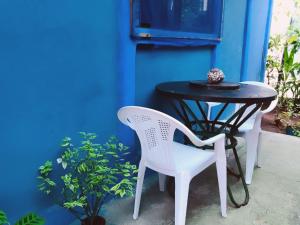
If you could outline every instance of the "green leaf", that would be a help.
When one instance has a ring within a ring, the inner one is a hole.
[[[77,170],[79,173],[83,173],[87,171],[88,169],[87,165],[85,163],[81,163],[78,167]]]
[[[49,184],[51,186],[56,186],[56,183],[48,178],[44,180],[46,181],[45,182]]]
[[[44,219],[37,215],[33,213],[30,213],[24,216],[15,223],[15,225],[44,225],[45,223]]]
[[[40,166],[39,169],[40,175],[44,177],[48,176],[51,171],[52,173],[53,168],[52,166],[52,162],[48,160],[48,161],[45,162],[44,165]]]
[[[62,166],[64,170],[65,169],[67,168],[67,162],[62,162]]]
[[[120,183],[117,184],[110,189],[113,191],[117,191],[119,189],[120,185]]]
[[[125,193],[126,195],[126,190],[122,189],[120,193],[120,196],[123,197],[124,197]]]
[[[118,153],[114,152],[106,152],[107,154],[116,155]]]
[[[89,155],[91,158],[94,158],[98,155],[96,153],[90,152]]]
[[[103,185],[102,188],[105,192],[110,192],[110,190],[108,186],[107,185]]]
[[[64,203],[64,207],[68,209],[69,209],[73,208],[78,207],[82,208],[86,206],[86,198],[87,197],[83,196],[81,197],[77,200],[66,202]]]
[[[291,44],[297,41],[298,40],[298,36],[296,35],[291,35],[293,36],[289,37],[288,42],[287,40],[288,44]]]
[[[9,224],[6,214],[5,212],[4,214],[4,212],[0,210],[0,225],[2,225]]]

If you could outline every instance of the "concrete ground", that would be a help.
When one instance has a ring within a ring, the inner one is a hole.
[[[238,209],[233,207],[230,201],[228,201],[228,218],[221,218],[219,211],[219,199],[215,167],[213,166],[209,168],[201,174],[193,179],[190,190],[188,204],[186,225],[264,225],[300,225],[300,138],[293,137],[269,132],[263,132],[261,145],[262,153],[261,157],[262,161],[262,168],[255,169],[252,183],[249,187],[250,195],[250,200],[248,205]],[[132,198],[113,201],[103,207],[103,213],[106,218],[109,225],[170,225],[174,224],[174,199],[167,194],[159,192],[156,176],[153,176],[147,179],[142,199],[139,218],[135,221],[132,217],[134,199]],[[238,199],[243,199],[243,194],[241,184],[231,177],[229,181],[233,188],[234,193]],[[245,164],[245,150],[243,140],[239,147],[239,152],[243,167]]]

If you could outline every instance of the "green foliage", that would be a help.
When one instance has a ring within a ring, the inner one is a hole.
[[[298,129],[294,128],[293,131],[293,135],[297,137],[300,137],[300,127],[296,128]]]
[[[18,220],[15,224],[16,225],[44,225],[45,222],[44,219],[33,213],[30,213],[26,215]]]
[[[48,177],[50,173],[51,173],[53,169],[52,166],[52,162],[50,161],[46,161],[45,164],[39,167],[40,176],[38,176],[38,179],[42,180],[44,182],[40,182],[40,184],[38,186],[39,190],[45,192],[46,194],[50,194],[51,190],[55,185],[56,187],[56,183]]]
[[[277,36],[270,38],[269,47],[269,54],[267,60],[267,73],[268,83],[273,77],[274,79],[274,74],[277,74],[277,80],[276,89],[279,94],[279,106],[286,109],[288,107],[289,101],[287,96],[288,92],[291,92],[293,104],[292,108],[296,109],[298,103],[300,99],[300,62],[295,61],[295,55],[299,52],[300,46],[300,31],[296,29],[291,28],[289,31],[285,41],[281,38],[283,37]],[[282,52],[282,57],[280,58],[272,53]]]
[[[7,217],[5,213],[6,212],[4,212],[0,210],[0,225],[10,224],[8,222],[8,221]]]
[[[300,43],[300,37],[299,33],[297,33],[291,36],[290,36],[285,45],[284,48],[283,54],[282,71],[280,78],[278,79],[279,83],[279,90],[281,94],[281,101],[284,101],[284,99],[288,90],[291,90],[293,95],[292,98],[296,99],[300,98],[300,80],[299,78],[300,64],[299,62],[295,62],[295,56],[299,49]],[[283,104],[285,103],[287,102],[283,102]]]
[[[79,146],[75,146],[72,142],[71,138],[67,137],[63,139],[61,144],[62,152],[56,161],[58,169],[53,169],[53,163],[47,160],[43,165],[39,167],[38,186],[39,190],[48,195],[52,195],[57,203],[61,206],[67,209],[79,219],[83,219],[87,217],[92,218],[97,216],[105,198],[108,195],[113,195],[118,197],[131,196],[133,191],[136,180],[137,167],[126,160],[126,156],[129,154],[128,147],[118,141],[115,136],[110,137],[106,143],[102,144],[95,143],[96,135],[91,133],[80,132],[81,142]]]
[[[37,215],[38,214],[33,213],[29,213],[27,214],[18,220],[15,224],[16,225],[44,225],[45,223],[44,219]],[[6,214],[2,211],[0,209],[0,225],[9,225],[10,223],[8,221]]]

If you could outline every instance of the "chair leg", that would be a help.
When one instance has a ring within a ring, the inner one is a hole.
[[[252,177],[257,157],[257,149],[259,134],[260,133],[255,130],[254,130],[247,132],[245,135],[247,151],[246,164],[246,176],[245,178],[246,184],[251,184],[252,180]]]
[[[258,139],[257,151],[256,166],[259,168],[261,168],[261,155],[260,157],[261,153],[261,135],[262,135],[260,131]]]
[[[163,174],[159,173],[158,172],[159,178],[159,190],[162,192],[164,192],[166,188],[166,182],[167,176]]]
[[[140,205],[141,196],[142,192],[142,189],[144,178],[146,168],[143,162],[140,162],[139,167],[137,182],[136,189],[135,201],[134,210],[133,219],[137,219],[138,217]]]
[[[185,225],[186,215],[187,205],[189,190],[190,179],[182,175],[179,175],[175,177],[175,225]]]
[[[219,189],[221,208],[221,214],[223,217],[227,217],[227,169],[226,160],[223,160],[217,159],[216,164],[218,180]]]

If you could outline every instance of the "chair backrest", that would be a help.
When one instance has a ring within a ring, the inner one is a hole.
[[[243,81],[242,84],[246,84],[255,85],[271,89],[275,91],[276,91],[275,89],[268,85],[262,82],[254,81]],[[261,110],[259,112],[264,113],[262,114],[270,112],[276,107],[278,100],[277,96],[276,99],[272,101],[270,105],[269,105],[267,109]],[[246,113],[251,111],[256,106],[252,106],[247,108]],[[243,105],[241,104],[237,104],[236,106],[236,110],[237,110]],[[255,118],[258,112],[250,117],[251,118]]]
[[[272,101],[268,108],[259,111],[253,114],[249,119],[252,120],[250,119],[254,120],[256,117],[258,113],[260,113],[264,114],[272,111],[277,105],[278,101],[278,97],[276,97],[276,99]],[[245,84],[247,84],[260,86],[272,89],[272,90],[276,91],[275,89],[268,85],[264,83],[255,81],[245,81],[240,83]],[[207,102],[208,108],[208,119],[212,119],[210,118],[211,112],[211,108],[217,105],[221,104],[222,103],[214,102]],[[242,119],[255,108],[255,105],[251,105],[253,106],[248,107],[243,115],[241,119]],[[235,104],[235,112],[239,110],[244,104]]]
[[[172,145],[174,133],[178,126],[176,124],[180,122],[161,112],[151,109],[142,107],[134,106],[128,106],[121,108],[118,112],[118,117],[121,122],[135,130],[137,134],[141,144],[142,154],[142,160],[144,160],[149,164],[156,168],[163,170],[174,171],[175,168],[172,150]]]
[[[270,112],[277,106],[278,100],[278,96],[275,97],[277,98],[273,100],[268,107],[269,108],[267,108],[263,110],[261,110],[261,113],[265,114],[266,113]],[[268,88],[274,90],[276,92],[277,92],[274,88],[262,82],[250,81],[249,81],[246,83],[256,85]]]

